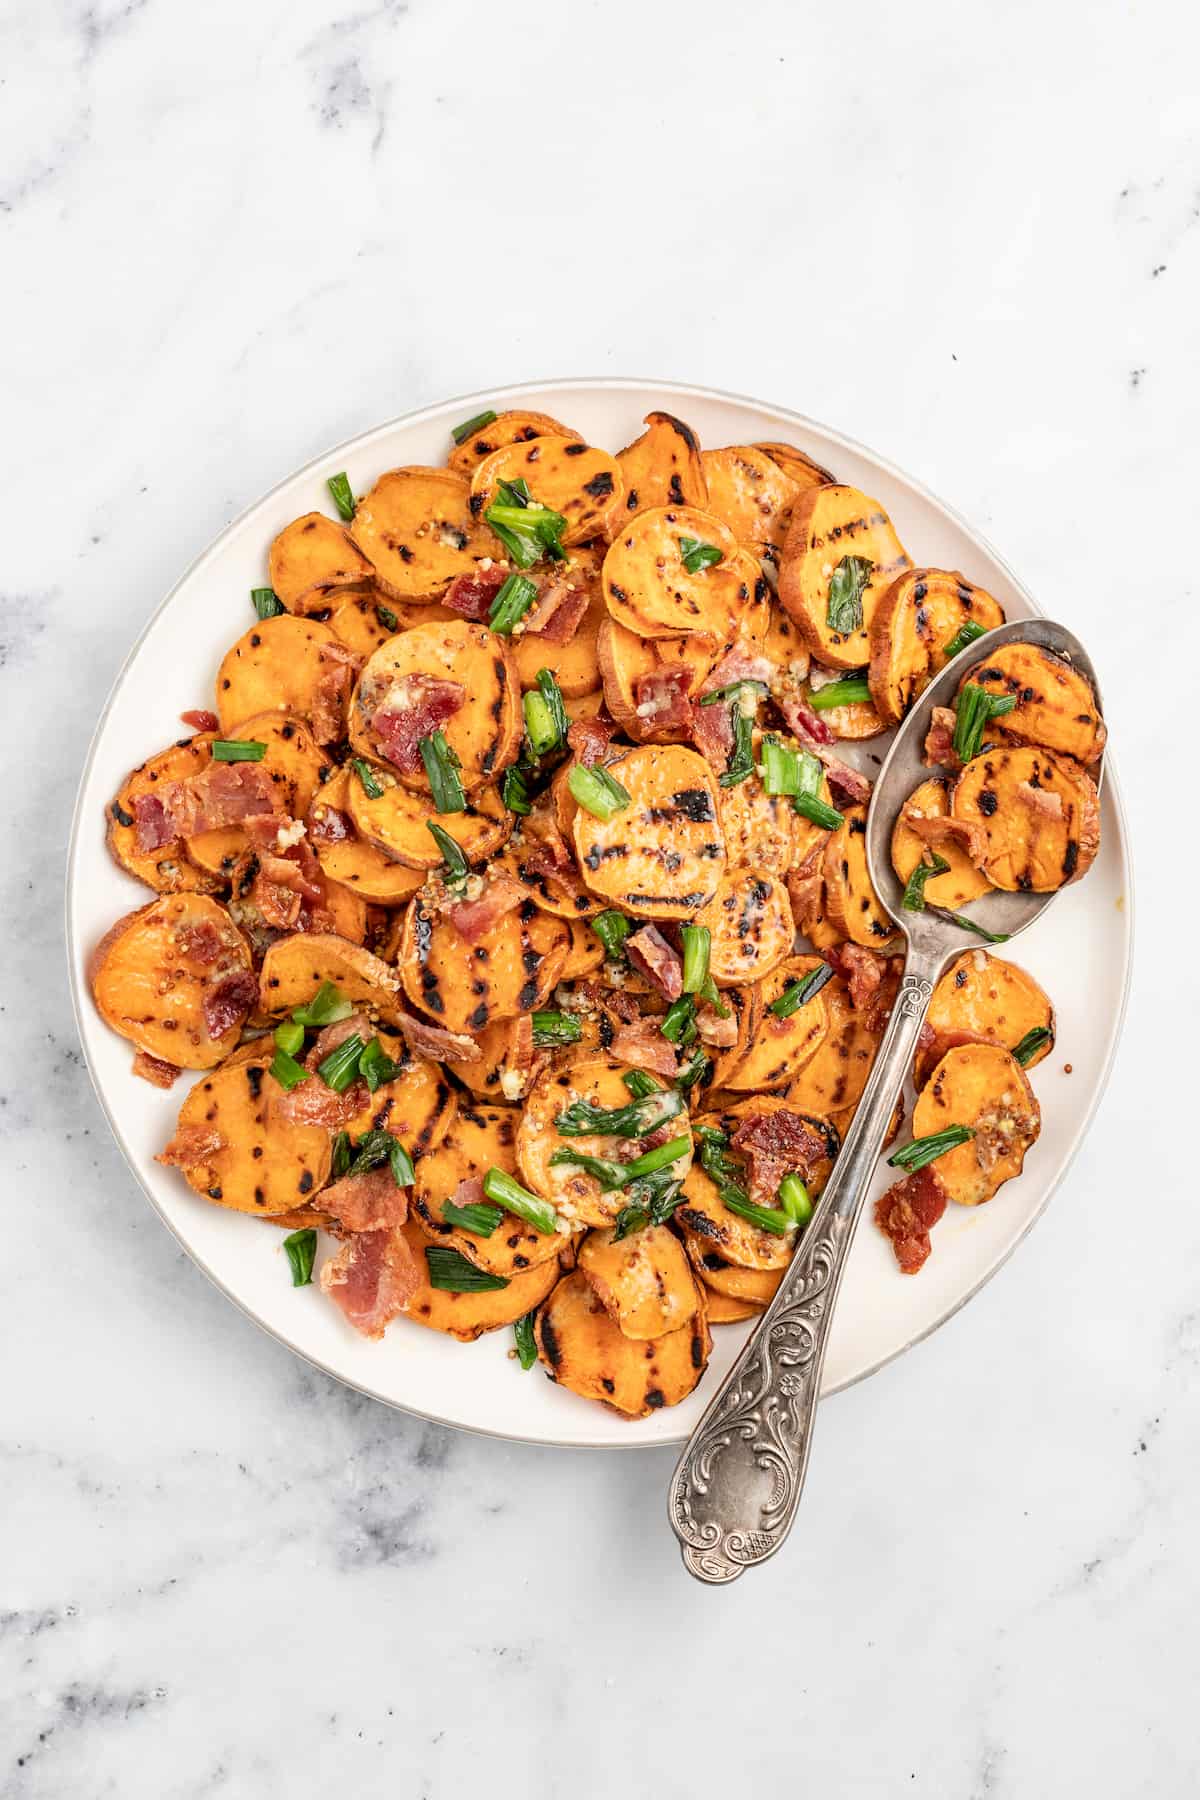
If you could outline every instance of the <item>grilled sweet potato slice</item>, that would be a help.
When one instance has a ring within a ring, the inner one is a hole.
[[[349,532],[350,539],[374,568],[376,586],[386,595],[401,601],[440,600],[456,576],[473,573],[480,559],[495,553],[495,540],[471,513],[469,481],[452,470],[408,465],[385,473],[359,502]]]
[[[777,876],[740,869],[727,875],[710,905],[697,914],[695,923],[710,930],[710,972],[718,987],[760,981],[792,954],[796,931],[787,889]]]
[[[678,683],[678,699],[687,700],[698,694],[720,651],[701,633],[682,638],[646,639],[607,616],[598,627],[596,651],[608,713],[627,735],[639,742],[672,742],[682,736],[678,711],[671,706],[675,688],[673,679],[662,680],[663,673],[684,666],[689,672],[689,681]]]
[[[719,791],[719,815],[726,848],[729,878],[733,879],[736,872],[750,871],[780,877],[784,877],[796,861],[800,842],[800,824],[807,825],[794,810],[790,797],[767,794],[756,774],[741,782]],[[762,734],[756,734],[755,751],[757,761]]]
[[[109,1026],[147,1054],[184,1069],[211,1069],[225,1058],[236,1043],[255,998],[249,946],[222,906],[203,894],[183,892],[165,895],[117,921],[94,949],[88,961],[88,978],[98,1011]]]
[[[888,1017],[888,1006],[853,1007],[843,978],[836,976],[821,990],[827,1013],[827,1031],[814,1056],[808,1061],[786,1088],[787,1103],[800,1111],[828,1118],[858,1104],[886,1028]]]
[[[891,858],[897,877],[905,883],[928,849],[950,865],[946,871],[927,880],[924,889],[925,900],[931,905],[956,910],[990,890],[990,882],[971,861],[962,843],[949,838],[932,841],[921,833],[921,821],[944,818],[949,814],[951,781],[947,778],[935,776],[920,784],[909,797],[897,816],[891,843]]]
[[[543,1005],[559,979],[570,944],[569,932],[560,920],[537,909],[530,900],[502,917],[473,944],[461,935],[449,917],[432,910],[419,892],[408,904],[398,960],[403,988],[415,1006],[443,1027],[455,1032],[477,1032],[495,1021],[519,1016]]]
[[[115,861],[144,885],[161,893],[216,891],[220,884],[188,859],[182,838],[148,852],[138,850],[135,799],[152,793],[157,786],[199,774],[210,762],[211,732],[183,739],[144,761],[127,776],[107,811],[107,846]]]
[[[622,525],[605,558],[603,572],[605,600],[612,619],[641,636],[651,638],[673,637],[697,632],[706,634],[717,647],[727,642],[753,599],[753,584],[747,584],[745,566],[737,556],[738,544],[732,532],[711,513],[688,507],[651,508]],[[721,561],[691,572],[684,563],[693,543],[721,551]]]
[[[565,643],[557,643],[540,632],[522,630],[520,621],[509,644],[522,690],[534,687],[539,670],[550,667],[565,699],[578,699],[601,688],[601,675],[597,650],[598,633],[608,617],[600,582],[600,554],[590,544],[572,550],[565,571],[556,570],[550,581],[568,579],[573,587],[581,587],[589,592],[588,608],[572,637]]]
[[[353,786],[362,787],[358,775],[348,767],[338,770],[315,796],[307,818],[308,835],[324,876],[361,896],[364,901],[385,905],[399,905],[423,883],[424,871],[399,864],[357,834],[350,808]]]
[[[330,762],[302,721],[278,712],[267,712],[245,720],[224,734],[231,741],[255,741],[265,744],[265,752],[257,767],[267,775],[277,795],[281,824],[305,816]],[[238,824],[199,833],[187,840],[187,854],[196,865],[221,878],[228,879],[238,858],[246,851],[250,842],[244,825]]]
[[[558,437],[580,442],[579,434],[548,415],[520,409],[510,409],[498,413],[496,418],[468,437],[463,443],[452,448],[447,459],[448,466],[469,480],[478,465],[498,450],[509,445],[546,437]]]
[[[330,1171],[331,1139],[324,1127],[293,1123],[275,1109],[285,1093],[270,1073],[273,1046],[270,1051],[232,1059],[196,1082],[183,1102],[174,1139],[159,1159],[180,1167],[190,1187],[221,1206],[265,1218],[303,1206],[325,1185]]]
[[[974,623],[989,631],[1004,622],[1004,610],[988,592],[973,585],[959,572],[922,568],[904,570],[879,598],[869,625],[870,659],[868,678],[877,712],[887,725],[898,725],[916,699],[947,661],[946,650],[964,624]]]
[[[584,882],[593,894],[634,914],[652,918],[691,919],[714,898],[725,866],[725,846],[719,823],[716,784],[706,761],[691,749],[675,746],[635,748],[607,766],[630,795],[630,803],[606,822],[580,808],[573,824],[574,844]]]
[[[968,763],[953,787],[951,807],[954,817],[982,826],[987,848],[979,866],[993,886],[1006,891],[1051,891],[1082,878],[1096,856],[1100,842],[1100,812],[1096,786],[1084,769],[1071,759],[1033,746],[988,750]]]
[[[471,505],[474,516],[482,520],[497,495],[499,482],[526,481],[534,503],[550,508],[567,520],[560,539],[565,548],[607,535],[611,522],[619,516],[624,502],[624,485],[620,465],[612,454],[562,436],[548,436],[504,445],[479,463],[471,476]]]
[[[295,617],[285,613],[255,623],[228,651],[219,667],[216,685],[216,707],[223,737],[242,722],[268,712],[280,712],[307,722],[313,718],[322,684],[332,665],[322,653],[322,646],[341,646],[330,626],[315,619]]]
[[[332,608],[328,622],[340,641],[364,661],[399,630],[408,627],[401,620],[397,603],[390,604],[373,590],[363,593],[351,593]],[[415,622],[426,623],[444,612],[441,607],[427,606],[421,609],[423,616]]]
[[[372,1130],[386,1130],[400,1140],[420,1167],[429,1153],[438,1149],[457,1119],[458,1098],[438,1065],[412,1054],[401,1036],[381,1030],[377,1034],[383,1051],[399,1068],[399,1074],[370,1093],[359,1112],[346,1122],[345,1128],[354,1140]]]
[[[441,865],[442,854],[428,826],[431,820],[459,844],[470,863],[480,863],[494,854],[509,839],[515,818],[504,805],[495,786],[474,789],[461,812],[441,814],[434,808],[431,798],[402,785],[393,772],[378,766],[373,772],[383,794],[370,796],[356,773],[348,781],[345,795],[349,816],[359,837],[396,862],[415,870],[429,871]]]
[[[714,1239],[690,1227],[685,1220],[680,1220],[677,1212],[676,1217],[690,1261],[707,1294],[748,1306],[752,1310],[760,1310],[770,1303],[783,1278],[786,1265],[773,1269],[745,1268],[723,1256]],[[716,1322],[710,1299],[709,1306],[710,1321]],[[703,1224],[709,1224],[708,1213],[703,1213]]]
[[[508,1277],[506,1287],[480,1292],[454,1293],[429,1286],[427,1252],[434,1241],[419,1218],[412,1215],[401,1229],[423,1279],[404,1315],[422,1325],[469,1343],[487,1332],[511,1325],[541,1304],[557,1283],[560,1273],[557,1260],[553,1258]]]
[[[605,958],[604,947],[599,938],[586,921],[579,919],[568,919],[567,923],[571,941],[560,979],[567,982],[579,980],[598,971],[603,965]]]
[[[460,1206],[483,1203],[482,1181],[491,1167],[516,1175],[515,1144],[518,1117],[511,1108],[480,1106],[462,1108],[439,1148],[418,1162],[411,1208],[433,1241],[453,1246],[474,1265],[495,1275],[511,1277],[557,1257],[569,1240],[561,1233],[540,1233],[527,1222],[506,1210],[495,1230],[485,1236],[448,1221],[444,1213],[447,1202]]]
[[[824,991],[819,991],[788,1016],[781,1018],[769,1010],[772,1003],[778,1000],[795,981],[824,966],[818,956],[796,956],[785,961],[759,984],[764,1010],[755,1036],[744,1057],[734,1066],[721,1072],[721,1085],[738,1092],[775,1089],[790,1083],[819,1048],[830,1029]]]
[[[718,1254],[728,1263],[747,1270],[764,1271],[783,1270],[791,1260],[797,1239],[796,1230],[780,1234],[764,1230],[726,1206],[715,1183],[696,1160],[684,1181],[683,1194],[674,1216],[683,1230]],[[710,1114],[697,1120],[697,1127],[706,1126],[723,1129],[727,1115]]]
[[[897,935],[897,928],[878,899],[869,878],[866,859],[866,820],[864,807],[855,806],[844,811],[844,824],[829,836],[823,859],[826,912],[829,920],[844,939],[878,949]]]
[[[935,1067],[916,1101],[912,1127],[914,1139],[936,1133],[956,1124],[972,1128],[975,1137],[941,1155],[933,1165],[949,1197],[961,1205],[978,1205],[991,1198],[1003,1182],[1020,1174],[1025,1153],[1040,1133],[1040,1109],[1023,1069],[1004,1047],[992,1044],[968,1044],[949,1049]]]
[[[1032,1030],[1046,1030],[1050,1035],[1022,1066],[1032,1068],[1053,1050],[1055,1031],[1054,1008],[1047,994],[1027,971],[980,948],[965,952],[948,967],[934,989],[914,1059],[913,1082],[920,1089],[944,1053],[955,1045],[975,1040],[999,1043],[1011,1053]]]
[[[740,1322],[757,1317],[764,1309],[750,1301],[736,1299],[719,1293],[702,1283],[706,1290],[705,1301],[708,1322],[709,1326]]]
[[[1100,757],[1107,735],[1090,681],[1066,660],[1035,644],[1014,641],[999,648],[983,664],[970,671],[963,679],[995,694],[1011,696],[1017,701],[1013,710],[988,722],[987,737],[1010,743],[1033,744],[1088,765]]]
[[[757,555],[778,559],[790,522],[792,507],[801,490],[765,450],[742,445],[706,451],[701,456],[708,494],[707,510],[722,520],[742,545]]]
[[[650,1226],[617,1240],[614,1228],[589,1231],[579,1248],[577,1266],[610,1316],[626,1338],[645,1341],[685,1327],[703,1304],[682,1243],[667,1226]]]
[[[395,1025],[406,1011],[397,971],[365,949],[328,933],[298,933],[273,943],[264,956],[259,979],[259,1002],[262,1012],[273,1018],[309,1002],[324,982],[331,981],[348,1000],[372,1019]]]
[[[625,485],[624,510],[630,516],[651,508],[670,506],[706,507],[707,491],[699,443],[691,427],[668,413],[653,410],[645,416],[646,431],[617,455]]]
[[[756,443],[753,447],[769,456],[800,489],[835,483],[836,477],[793,445],[785,442],[773,441]]]
[[[514,1105],[520,1102],[534,1079],[548,1061],[547,1052],[534,1050],[531,1020],[527,1014],[519,1018],[499,1021],[472,1035],[480,1053],[476,1060],[467,1062],[447,1057],[444,1067],[479,1100],[495,1105]]]
[[[580,1270],[563,1277],[538,1313],[535,1330],[540,1360],[554,1380],[582,1397],[597,1400],[629,1418],[641,1418],[662,1407],[678,1404],[694,1390],[707,1364],[712,1347],[702,1299],[689,1323],[659,1338],[632,1340],[614,1323]]]
[[[469,792],[498,777],[517,755],[523,726],[519,686],[509,650],[502,639],[483,626],[462,619],[412,628],[390,639],[364,665],[350,705],[350,741],[358,753],[394,765],[397,741],[386,720],[413,713],[420,720],[425,682],[434,681],[459,696],[454,710],[435,721],[452,753],[459,758],[461,785]],[[398,771],[402,782],[420,792],[429,793],[429,780],[415,752]],[[429,729],[413,726],[413,739],[433,729],[432,714]]]
[[[286,609],[293,614],[308,614],[336,604],[344,591],[369,585],[375,575],[371,564],[352,543],[341,525],[319,512],[310,512],[287,525],[271,543],[268,561],[270,585]]]
[[[799,627],[812,654],[823,664],[841,670],[859,669],[870,659],[869,628],[879,599],[910,561],[882,505],[853,487],[835,484],[804,490],[796,500],[781,563],[778,598]],[[846,557],[864,558],[872,567],[860,597],[862,624],[842,631],[829,624],[830,588],[839,566]]]

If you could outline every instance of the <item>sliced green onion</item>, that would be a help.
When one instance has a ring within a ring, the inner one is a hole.
[[[580,1041],[582,1034],[581,1020],[575,1015],[559,1011],[545,1010],[532,1013],[533,1043],[535,1048],[548,1048],[572,1044]]]
[[[399,622],[398,615],[391,609],[378,602],[375,607],[375,611],[378,622],[387,630],[395,634],[399,629]]]
[[[724,554],[717,546],[690,536],[680,536],[679,547],[683,564],[688,573],[695,574],[722,561]]]
[[[859,677],[847,677],[829,683],[818,690],[810,690],[808,701],[811,708],[817,712],[855,704],[870,704],[871,694],[867,679]]]
[[[319,1029],[348,1017],[355,1010],[352,1002],[345,998],[333,982],[325,980],[308,1002],[292,1011],[292,1019],[303,1027]]]
[[[779,1187],[777,1197],[782,1210],[795,1225],[805,1225],[812,1216],[813,1204],[806,1185],[799,1176],[793,1174],[785,1177]]]
[[[524,693],[522,702],[527,736],[531,753],[536,758],[548,753],[558,746],[558,732],[552,713],[540,693],[531,690]]]
[[[559,1229],[559,1219],[552,1205],[519,1185],[511,1175],[493,1166],[486,1173],[482,1184],[485,1196],[523,1219],[543,1235],[554,1235]]]
[[[903,891],[902,908],[911,913],[925,910],[925,885],[930,878],[949,871],[950,863],[936,853],[932,853],[932,862],[918,861],[907,880]]]
[[[834,569],[829,588],[826,619],[828,629],[845,637],[861,629],[863,622],[863,594],[875,565],[871,560],[852,555],[842,558]]]
[[[633,923],[627,916],[614,909],[607,909],[590,920],[591,928],[601,940],[608,961],[616,961],[623,958],[625,941],[634,928]]]
[[[686,1092],[699,1083],[707,1080],[711,1073],[712,1063],[706,1052],[702,1048],[696,1050],[691,1058],[678,1072],[675,1085],[682,1091]]]
[[[264,741],[252,740],[223,740],[217,739],[210,745],[210,754],[213,761],[222,763],[259,762],[263,760],[267,747]]]
[[[497,1291],[506,1288],[509,1284],[507,1279],[479,1269],[452,1247],[429,1245],[425,1251],[429,1275],[429,1285],[436,1290],[457,1293]]]
[[[395,1061],[385,1053],[377,1035],[367,1043],[360,1058],[359,1071],[371,1093],[375,1093],[379,1087],[394,1080],[403,1072],[404,1064]]]
[[[331,1154],[331,1175],[335,1181],[349,1172],[352,1154],[351,1140],[348,1132],[340,1129],[334,1137]]]
[[[697,993],[697,998],[707,1004],[719,1018],[724,1019],[730,1017],[730,1007],[722,1000],[712,975],[707,973]]]
[[[379,799],[385,794],[385,788],[367,761],[361,757],[352,758],[352,765],[368,798]]]
[[[488,409],[452,429],[453,442],[460,446],[477,431],[496,421],[497,414],[494,410]]]
[[[642,1099],[652,1093],[661,1091],[660,1085],[652,1076],[641,1070],[634,1069],[627,1072],[622,1076],[623,1082],[633,1099]]]
[[[356,509],[356,504],[347,475],[344,470],[327,479],[327,485],[341,519],[346,522],[353,520]]]
[[[520,816],[527,816],[532,810],[528,787],[523,772],[514,764],[505,771],[501,786],[501,796],[503,803],[508,810]]]
[[[793,982],[769,1005],[768,1009],[779,1019],[789,1018],[817,994],[833,978],[834,970],[829,964],[823,963]]]
[[[389,1151],[388,1160],[395,1185],[399,1188],[409,1188],[415,1184],[415,1172],[409,1152],[399,1140],[393,1137]]]
[[[934,910],[988,943],[997,944],[1008,942],[1011,934],[990,932],[965,914],[944,909],[936,908]]]
[[[527,484],[523,479],[515,482],[499,481],[497,489],[497,497],[485,511],[484,518],[519,568],[528,568],[547,553],[555,560],[564,560],[565,554],[560,538],[567,522],[562,515],[534,502]]]
[[[292,1055],[280,1049],[276,1049],[269,1071],[272,1076],[286,1091],[290,1091],[310,1077],[310,1072],[302,1067]]]
[[[607,822],[631,805],[631,796],[621,783],[601,766],[587,767],[577,763],[572,766],[568,778],[568,787],[577,804],[593,816]]]
[[[489,624],[492,631],[500,635],[511,635],[514,626],[525,614],[537,596],[538,590],[536,584],[525,576],[513,574],[508,576],[496,594],[489,610]]]
[[[352,1147],[352,1153],[346,1172],[351,1175],[358,1175],[380,1167],[389,1160],[393,1139],[388,1131],[381,1129],[372,1129],[362,1135]]]
[[[365,1046],[360,1034],[354,1033],[322,1060],[318,1065],[317,1072],[326,1085],[336,1092],[344,1092],[355,1078],[358,1072],[360,1057]]]
[[[450,1200],[443,1202],[442,1211],[444,1221],[455,1228],[462,1229],[481,1237],[491,1237],[504,1219],[503,1209],[490,1203],[471,1203],[461,1207]]]
[[[286,610],[272,587],[259,587],[249,590],[252,604],[259,619],[264,620],[280,615]]]
[[[781,743],[775,736],[769,735],[763,738],[761,749],[762,759],[760,775],[765,793],[773,796],[778,795],[797,796],[801,791],[802,772],[799,754]]]
[[[1015,709],[1016,699],[1011,695],[997,696],[974,683],[966,682],[960,691],[955,705],[956,721],[952,742],[955,755],[965,764],[981,753],[983,730],[991,719],[1005,715]]]
[[[792,800],[795,811],[819,827],[831,831],[838,829],[844,822],[844,815],[834,807],[814,794],[799,794]]]
[[[1012,1050],[1012,1056],[1025,1068],[1042,1048],[1053,1042],[1053,1033],[1046,1027],[1038,1026],[1030,1029]]]
[[[972,1128],[961,1125],[951,1125],[938,1132],[920,1137],[903,1146],[888,1158],[889,1164],[911,1172],[921,1169],[949,1151],[973,1139],[975,1133]]]
[[[671,1005],[663,1016],[660,1028],[661,1034],[671,1042],[682,1048],[691,1044],[697,1036],[697,1028],[695,1022],[695,996],[683,995]]]
[[[434,821],[428,819],[425,823],[442,855],[447,881],[451,885],[465,882],[470,874],[469,864],[461,847],[452,836]]]
[[[796,1222],[784,1209],[765,1208],[748,1200],[740,1190],[732,1187],[721,1189],[721,1199],[728,1209],[763,1230],[779,1235],[784,1235],[796,1228]]]
[[[753,717],[743,711],[739,701],[735,699],[730,708],[731,722],[734,735],[734,746],[725,772],[719,776],[719,785],[726,789],[739,784],[755,772],[752,745]]]
[[[742,690],[747,690],[758,698],[766,698],[770,691],[767,682],[745,678],[707,692],[700,697],[699,704],[704,707],[717,704],[728,699]]]
[[[513,1330],[517,1357],[523,1371],[529,1370],[537,1359],[537,1348],[534,1327],[535,1314],[531,1312],[514,1322]]]
[[[616,1109],[598,1108],[585,1101],[575,1101],[556,1117],[555,1123],[558,1133],[563,1136],[611,1135],[629,1138],[641,1138],[684,1111],[684,1103],[676,1091],[663,1089]]]
[[[597,1181],[603,1191],[610,1191],[624,1186],[629,1165],[610,1159],[598,1158],[563,1146],[551,1153],[550,1166],[576,1166]]]
[[[448,744],[442,731],[437,729],[430,734],[419,739],[418,749],[430,784],[434,807],[439,814],[458,813],[465,811],[466,801],[459,777],[460,759]]]
[[[282,1243],[290,1264],[293,1286],[298,1287],[311,1284],[317,1241],[316,1229],[307,1228],[296,1231],[286,1236]]]
[[[683,946],[683,964],[682,989],[685,994],[698,994],[708,979],[711,943],[711,934],[708,928],[684,924],[680,929]]]
[[[986,634],[986,628],[974,620],[965,620],[952,638],[944,645],[942,653],[948,662],[964,648]]]
[[[626,1183],[666,1168],[687,1154],[691,1148],[691,1140],[687,1135],[681,1135],[635,1159],[624,1167],[624,1179]]]
[[[274,1041],[277,1047],[291,1057],[295,1057],[304,1045],[305,1033],[303,1025],[295,1022],[285,1021],[276,1027],[273,1034]]]
[[[561,690],[552,672],[548,669],[542,668],[537,672],[536,679],[537,687],[549,711],[554,724],[557,736],[556,747],[565,746],[570,724]]]
[[[661,1225],[671,1217],[682,1197],[683,1184],[671,1175],[669,1169],[663,1169],[633,1182],[628,1190],[631,1196],[629,1203],[620,1210],[614,1223],[614,1241],[619,1241],[634,1231],[643,1229],[649,1225]]]

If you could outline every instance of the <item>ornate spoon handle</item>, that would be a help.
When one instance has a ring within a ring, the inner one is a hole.
[[[778,1550],[790,1529],[803,1488],[829,1330],[849,1247],[886,1133],[892,1111],[945,953],[912,946],[888,1029],[832,1175],[779,1290],[684,1449],[671,1481],[669,1512],[688,1570],[700,1580],[714,1584],[728,1583]]]

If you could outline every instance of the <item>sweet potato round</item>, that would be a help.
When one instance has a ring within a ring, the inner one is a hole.
[[[800,629],[812,654],[824,665],[842,670],[860,669],[870,660],[869,628],[879,599],[901,571],[911,565],[884,508],[877,502],[853,487],[835,484],[802,491],[795,503],[780,568],[779,599]],[[862,594],[862,627],[845,633],[830,628],[827,617],[831,577],[845,556],[865,558],[873,566]]]
[[[476,519],[470,507],[470,488],[466,478],[449,469],[408,465],[385,473],[359,502],[349,533],[352,542],[375,569],[375,583],[386,596],[402,601],[438,601],[458,575],[473,573],[480,559],[495,553],[495,539]]]
[[[178,1136],[182,1143],[190,1130],[218,1132],[221,1144],[181,1171],[191,1187],[220,1206],[266,1218],[306,1204],[325,1185],[330,1171],[331,1139],[323,1127],[295,1124],[275,1110],[284,1093],[270,1073],[271,1053],[261,1052],[245,1059],[235,1059],[197,1081],[185,1099],[179,1115]]]
[[[642,1418],[663,1407],[678,1404],[696,1388],[712,1352],[703,1299],[687,1324],[659,1338],[631,1340],[614,1323],[580,1270],[562,1278],[538,1314],[535,1329],[540,1361],[554,1380],[584,1398],[595,1399],[629,1418]]]
[[[210,1035],[204,1012],[205,997],[223,980],[252,969],[249,946],[222,906],[205,895],[183,892],[164,896],[117,921],[90,954],[88,976],[97,1009],[107,1024],[145,1053],[184,1069],[210,1069],[220,1063],[237,1042],[250,1004],[239,1005],[236,1018],[216,1036]]]

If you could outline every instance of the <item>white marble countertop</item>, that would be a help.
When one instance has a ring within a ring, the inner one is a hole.
[[[1193,78],[1200,28],[1174,5],[861,6],[565,4],[522,15],[461,0],[368,0],[359,7],[147,0],[0,6],[0,228],[5,236],[0,651],[5,959],[0,1117],[9,1186],[0,1292],[0,1793],[8,1800],[464,1794],[595,1796],[811,1790],[838,1796],[1193,1796],[1200,1781],[1194,1698],[1200,1491],[1200,1219],[1172,1125],[1193,1113],[1195,966],[1172,949],[1198,875],[1195,829],[1161,758],[1200,654],[1194,557],[1200,153]],[[1103,672],[1140,869],[1139,965],[1126,1038],[1100,1118],[1048,1215],[997,1280],[928,1343],[826,1408],[800,1529],[771,1570],[714,1593],[685,1578],[662,1516],[670,1454],[550,1453],[456,1435],[386,1411],[318,1376],[227,1305],[154,1218],[109,1137],[80,1062],[66,989],[59,900],[69,810],[87,737],[130,640],[179,571],[249,500],[325,445],[413,406],[497,381],[594,372],[683,378],[770,397],[832,423],[910,469],[985,530],[1041,598],[1085,636]]]

